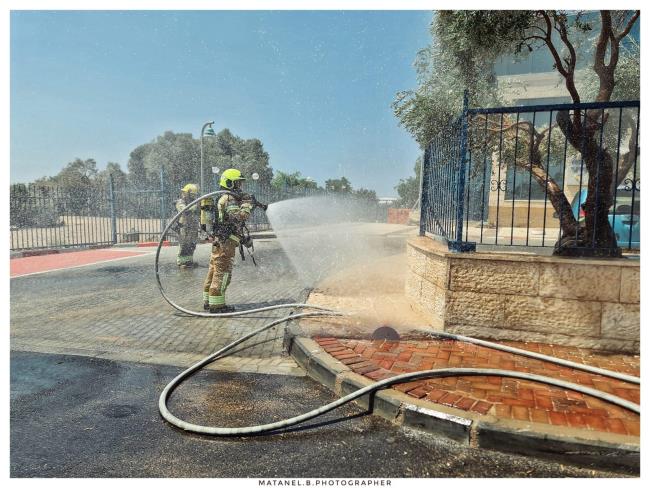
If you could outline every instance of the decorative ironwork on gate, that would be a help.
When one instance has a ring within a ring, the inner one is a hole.
[[[617,247],[633,252],[640,247],[639,101],[540,105],[468,109],[466,95],[463,113],[433,138],[424,150],[420,233],[444,239],[452,251],[473,251],[477,245],[496,246],[551,247],[570,250],[575,255],[587,254],[589,250],[606,251],[602,238],[611,227],[613,250]],[[610,202],[606,215],[597,211]]]

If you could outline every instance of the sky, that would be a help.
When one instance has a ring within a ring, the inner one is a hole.
[[[204,121],[215,120],[215,132],[227,127],[239,137],[261,139],[274,170],[298,171],[322,184],[326,179],[346,176],[355,188],[363,187],[376,190],[379,197],[396,195],[394,187],[400,179],[411,175],[420,149],[392,114],[391,104],[398,90],[412,89],[417,85],[413,65],[417,51],[430,43],[429,25],[433,14],[428,11],[15,11],[11,12],[10,93],[10,182],[25,182],[53,175],[75,158],[95,158],[100,170],[111,160],[126,170],[130,151],[167,131],[190,132],[197,138]]]

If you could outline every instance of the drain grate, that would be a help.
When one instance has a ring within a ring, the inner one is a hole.
[[[375,330],[372,335],[372,340],[400,340],[400,335],[396,330],[391,327],[387,326],[382,326]]]

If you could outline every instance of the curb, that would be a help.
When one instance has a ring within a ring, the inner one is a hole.
[[[139,242],[135,244],[135,247],[157,247],[159,243],[158,241],[148,241],[146,242]],[[171,246],[171,245],[170,241],[166,240],[162,242],[162,247],[167,247]]]
[[[640,469],[640,438],[631,436],[571,428],[557,428],[529,422],[499,418],[489,415],[481,415],[414,398],[393,389],[385,389],[359,397],[355,402],[362,407],[400,426],[412,428],[446,438],[472,448],[482,448],[561,461],[594,468],[628,472]],[[331,356],[315,340],[295,334],[300,328],[289,328],[285,329],[285,344],[289,353],[308,375],[342,397],[375,382],[357,373]]]

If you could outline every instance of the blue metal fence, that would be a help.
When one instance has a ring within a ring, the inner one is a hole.
[[[112,181],[90,181],[81,188],[77,185],[64,186],[29,184],[16,184],[10,186],[10,249],[14,251],[53,248],[68,248],[111,245],[121,243],[157,241],[167,223],[176,213],[175,204],[180,195],[180,189],[171,186],[161,171],[160,186],[146,189],[136,188],[129,185],[117,185]],[[253,193],[260,202],[273,203],[278,201],[311,196],[326,196],[327,192],[321,189],[289,188],[277,188],[251,180],[246,182],[245,191]],[[380,204],[375,200],[350,195],[336,194],[338,200],[352,198],[355,218],[365,222],[386,222],[388,207]],[[271,228],[263,210],[255,209],[247,225],[251,231],[261,231]],[[177,234],[171,230],[165,239],[177,241]],[[215,181],[214,186],[205,192],[217,190]]]
[[[437,236],[446,241],[451,250],[462,251],[475,250],[477,245],[543,247],[570,250],[567,254],[588,254],[587,248],[606,254],[607,243],[603,244],[604,225],[612,229],[612,256],[616,246],[628,251],[639,250],[640,232],[639,105],[638,101],[483,108],[467,108],[467,96],[463,113],[433,138],[424,151],[420,234]],[[611,201],[607,215],[598,215],[598,207],[604,198]]]

